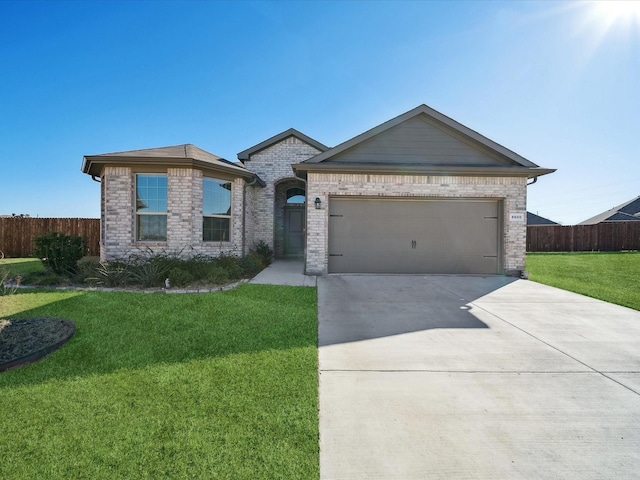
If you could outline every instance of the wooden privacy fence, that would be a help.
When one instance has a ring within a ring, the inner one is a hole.
[[[42,218],[0,217],[0,249],[6,257],[33,257],[34,237],[52,232],[56,232],[84,237],[87,239],[87,246],[86,255],[99,256],[100,226],[100,219],[84,218]]]
[[[640,250],[640,222],[619,222],[615,223],[602,223],[594,225],[559,226],[527,226],[527,252],[562,252],[585,251],[609,251]]]

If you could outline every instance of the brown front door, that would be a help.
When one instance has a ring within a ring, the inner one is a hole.
[[[284,252],[285,255],[303,255],[305,242],[305,206],[286,206],[284,218],[285,219]]]

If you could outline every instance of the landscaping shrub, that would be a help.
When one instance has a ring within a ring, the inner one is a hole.
[[[98,280],[98,270],[100,267],[100,261],[99,257],[92,257],[88,256],[80,259],[77,263],[76,275],[73,278],[74,282],[81,283],[96,283]]]
[[[34,251],[35,255],[41,258],[46,268],[60,275],[68,275],[76,273],[77,263],[83,256],[86,242],[86,239],[73,235],[66,235],[62,233],[52,232],[47,234],[38,236],[34,239],[35,248]]]
[[[158,261],[154,261],[154,259],[149,259],[145,261],[135,264],[131,268],[131,275],[134,282],[144,288],[159,286],[163,285],[168,272],[169,265],[163,262]]]
[[[229,279],[237,279],[242,277],[244,272],[241,263],[241,259],[237,257],[223,253],[219,255],[221,256],[215,258],[214,262],[213,262],[215,266],[225,269],[227,271]]]
[[[204,255],[195,255],[189,258],[179,258],[180,253],[174,254],[152,252],[150,249],[120,260],[101,263],[98,257],[85,257],[77,259],[72,274],[67,271],[58,274],[51,268],[23,276],[23,283],[41,286],[51,286],[63,284],[86,284],[94,286],[120,287],[135,286],[144,288],[165,286],[165,278],[169,278],[171,287],[183,287],[191,285],[222,284],[257,274],[265,265],[263,256],[256,251],[242,257],[238,257],[230,254],[222,254],[218,257],[211,257]]]
[[[273,259],[273,251],[269,246],[264,240],[260,240],[256,246],[255,251],[260,257],[262,261],[263,266],[265,267],[271,264]]]
[[[182,267],[175,267],[168,272],[168,277],[170,281],[170,285],[173,287],[181,287],[186,286],[193,282],[196,279],[192,273],[186,269]]]
[[[223,284],[229,281],[229,277],[228,272],[223,268],[214,266],[210,268],[210,269],[206,278],[210,282],[217,285],[219,284]]]
[[[258,253],[252,252],[245,256],[240,259],[240,264],[242,268],[244,276],[248,276],[254,275],[263,269],[263,264],[262,257]]]
[[[106,286],[113,287],[120,287],[128,285],[133,278],[130,265],[124,262],[115,262],[109,262],[101,263],[97,271],[99,277]]]
[[[210,270],[214,264],[214,258],[203,255],[198,255],[181,261],[178,265],[181,269],[188,271],[196,280],[205,280],[207,277]]]

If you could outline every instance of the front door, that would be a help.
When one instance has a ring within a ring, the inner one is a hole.
[[[285,206],[284,225],[284,254],[292,256],[300,256],[304,254],[305,236],[305,206]]]

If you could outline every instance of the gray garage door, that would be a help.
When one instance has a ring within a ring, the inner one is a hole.
[[[348,198],[332,197],[329,203],[329,273],[432,273],[455,274],[497,274],[500,269],[500,214],[500,202],[493,200],[374,199],[356,197]]]

